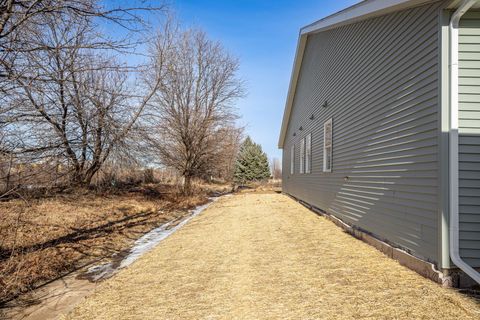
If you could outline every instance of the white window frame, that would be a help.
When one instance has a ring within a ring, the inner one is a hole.
[[[324,136],[323,157],[323,172],[332,172],[333,162],[333,123],[332,118],[331,118],[324,123]],[[330,165],[331,166],[327,167],[327,155],[329,156],[330,160]],[[327,136],[327,128],[330,127],[330,136]]]
[[[299,172],[300,174],[304,174],[305,172],[305,138],[303,138],[300,143],[300,161]]]
[[[305,138],[306,147],[305,148],[305,173],[309,174],[310,172],[311,174],[311,164],[312,160],[311,147],[311,133],[309,133]]]
[[[290,174],[293,175],[294,173],[295,165],[295,148],[294,143],[291,147],[290,164]]]

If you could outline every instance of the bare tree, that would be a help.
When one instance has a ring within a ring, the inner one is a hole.
[[[221,138],[224,133],[234,127],[237,116],[232,104],[244,94],[243,82],[237,78],[239,62],[225,51],[221,44],[208,39],[205,33],[196,29],[181,30],[175,23],[169,22],[162,31],[158,32],[151,46],[152,53],[157,59],[152,69],[161,79],[159,88],[155,94],[151,120],[152,131],[150,139],[162,163],[168,167],[176,169],[184,178],[184,193],[191,193],[191,178],[202,176],[208,173],[222,146]]]
[[[282,177],[282,169],[280,161],[278,158],[273,158],[270,165],[272,177],[275,180],[280,180]]]
[[[115,149],[121,145],[157,89],[159,84],[159,79],[153,76],[148,84],[137,83],[136,91],[141,94],[132,95],[133,90],[129,87],[127,70],[105,51],[103,55],[96,52],[97,47],[94,26],[88,18],[66,19],[65,15],[49,15],[44,18],[44,27],[36,33],[29,34],[39,45],[49,49],[26,52],[25,56],[29,63],[23,67],[23,76],[16,79],[17,87],[10,102],[14,106],[9,113],[11,122],[27,134],[22,137],[23,146],[18,151],[32,163],[54,158],[69,168],[73,182],[78,185],[88,185],[94,176]]]
[[[60,174],[58,168],[67,168],[77,182],[87,183],[106,159],[118,150],[133,127],[138,117],[151,96],[155,82],[132,90],[129,86],[131,75],[127,75],[127,68],[109,57],[131,52],[139,42],[148,26],[144,13],[164,11],[165,6],[156,0],[151,6],[145,0],[131,1],[118,5],[98,0],[0,0],[0,187],[12,185],[10,177],[15,174],[25,180],[22,170],[40,163],[55,163],[55,178]],[[99,24],[114,24],[126,32],[124,38],[107,36],[97,31],[101,29]],[[0,190],[0,196],[8,192]],[[96,130],[99,125],[104,128]]]
[[[22,36],[43,28],[44,19],[53,16],[59,16],[70,17],[75,20],[80,19],[101,19],[115,24],[127,30],[136,31],[140,30],[145,26],[145,22],[142,17],[141,13],[145,11],[157,11],[165,9],[164,5],[151,6],[145,5],[145,1],[130,1],[130,6],[107,6],[98,0],[0,0],[0,77],[7,78],[16,77],[20,75],[14,73],[16,61],[21,60],[21,53],[25,52],[48,49],[43,44],[28,40]],[[103,40],[99,37],[99,41]]]
[[[243,128],[234,126],[233,125],[219,128],[212,136],[214,148],[209,152],[207,164],[204,169],[204,178],[209,179],[213,177],[220,179],[226,182],[230,182],[233,181],[233,177],[236,159],[243,139]]]

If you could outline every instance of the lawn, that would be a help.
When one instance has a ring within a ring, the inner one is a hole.
[[[451,289],[446,289],[406,268],[365,243],[348,235],[330,221],[313,213],[288,197],[279,193],[240,193],[221,199],[131,266],[98,286],[96,292],[75,308],[65,319],[480,319],[480,301]]]

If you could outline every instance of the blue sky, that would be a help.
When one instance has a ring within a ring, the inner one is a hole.
[[[246,82],[247,96],[238,101],[237,107],[241,118],[240,123],[246,127],[246,134],[250,135],[256,143],[260,143],[270,158],[281,158],[281,150],[277,149],[277,144],[297,41],[299,29],[304,26],[358,2],[358,0],[338,0],[334,1],[318,0],[293,1],[279,0],[275,1],[231,0],[218,1],[210,0],[166,0],[171,11],[184,27],[197,27],[206,31],[210,38],[221,42],[229,52],[240,59],[240,78]],[[105,4],[114,7],[129,6],[155,5],[158,0],[105,0]],[[105,26],[107,34],[123,36],[127,33],[119,29],[117,25],[106,25]],[[155,26],[158,16],[145,14],[145,18]],[[141,58],[131,56],[127,59],[139,62]],[[137,52],[145,50],[145,46],[139,46]]]
[[[260,143],[270,157],[281,158],[281,150],[276,149],[283,112],[296,46],[299,28],[321,18],[358,2],[357,0],[344,0],[328,1],[324,0],[292,1],[279,0],[275,1],[256,1],[250,0],[228,1],[216,1],[172,0],[172,7],[181,23],[188,26],[192,25],[200,27],[207,32],[212,39],[221,41],[228,50],[240,59],[240,77],[246,81],[248,94],[246,98],[238,101],[238,110],[242,116],[241,123],[246,125],[246,131],[256,142]]]

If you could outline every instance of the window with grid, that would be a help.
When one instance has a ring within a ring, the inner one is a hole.
[[[332,119],[329,119],[328,121],[324,123],[324,138],[323,159],[323,171],[326,172],[331,172],[332,170],[332,134],[333,128],[332,123]]]
[[[300,160],[299,173],[302,174],[304,173],[305,157],[305,139],[304,137],[301,141],[300,146]]]
[[[294,145],[291,146],[291,151],[290,168],[290,174],[294,175],[294,159],[295,161]]]
[[[308,134],[305,139],[305,145],[306,143],[305,152],[305,173],[311,173],[311,134]]]

